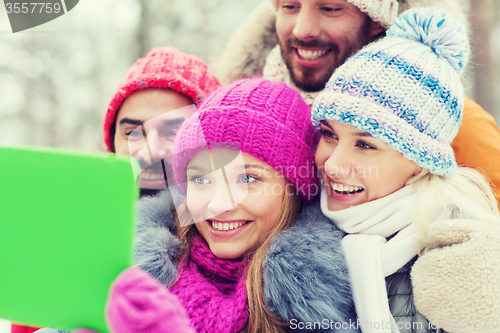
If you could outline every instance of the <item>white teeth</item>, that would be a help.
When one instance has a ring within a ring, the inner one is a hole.
[[[217,230],[222,231],[226,231],[235,229],[242,226],[242,225],[246,224],[246,222],[242,222],[234,223],[235,222],[229,223],[223,223],[213,222],[212,220],[212,227]]]
[[[153,174],[147,173],[141,173],[140,175],[140,179],[147,180],[157,180],[164,179],[164,175],[160,173]]]
[[[324,55],[329,51],[327,50],[316,50],[314,51],[301,49],[297,49],[297,51],[299,55],[302,59],[309,60],[314,60],[319,58]]]
[[[361,189],[362,189],[361,187],[353,186],[349,186],[336,183],[330,182],[331,188],[336,191],[341,192],[347,192],[352,193],[357,192]]]

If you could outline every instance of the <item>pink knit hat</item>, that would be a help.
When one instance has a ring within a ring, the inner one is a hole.
[[[263,79],[247,79],[235,82],[214,92],[201,106],[198,113],[184,122],[177,134],[172,157],[175,180],[185,194],[186,168],[188,163],[197,153],[210,147],[225,147],[231,145],[233,149],[239,149],[265,162],[284,175],[295,187],[304,200],[309,201],[315,197],[319,188],[316,168],[314,162],[314,150],[320,136],[312,125],[310,108],[306,105],[298,92],[281,82],[273,82]]]
[[[114,135],[116,118],[118,111],[125,99],[135,91],[148,88],[160,88],[171,89],[187,96],[197,105],[211,92],[219,87],[220,85],[217,79],[208,69],[205,63],[195,56],[183,53],[176,49],[171,47],[161,47],[152,49],[144,58],[140,58],[129,70],[118,86],[116,91],[108,106],[104,121],[103,130],[104,142],[108,151],[114,152]]]

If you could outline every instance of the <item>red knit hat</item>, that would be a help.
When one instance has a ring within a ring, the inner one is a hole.
[[[108,151],[114,152],[114,136],[116,116],[124,100],[134,92],[141,89],[152,88],[168,88],[187,96],[198,106],[201,101],[211,92],[219,87],[220,85],[217,79],[208,69],[205,63],[197,57],[183,53],[176,49],[171,47],[159,47],[151,50],[144,58],[140,58],[129,70],[118,86],[116,91],[108,106],[104,121],[103,130],[104,142]]]

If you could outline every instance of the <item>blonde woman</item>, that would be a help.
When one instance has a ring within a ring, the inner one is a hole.
[[[457,167],[452,149],[450,145],[460,126],[464,96],[459,74],[466,64],[469,47],[464,29],[442,8],[420,8],[405,12],[388,31],[386,37],[362,49],[335,72],[313,106],[312,120],[322,134],[315,157],[324,185],[321,197],[321,209],[338,227],[348,234],[341,240],[350,275],[356,310],[363,332],[435,332],[439,327],[448,331],[488,331],[499,326],[500,317],[499,240],[500,221],[497,203],[489,186],[482,175],[472,169]]]

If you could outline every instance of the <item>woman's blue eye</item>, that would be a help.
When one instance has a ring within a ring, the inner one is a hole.
[[[323,136],[328,139],[335,139],[337,138],[335,134],[329,131],[323,131]]]
[[[375,147],[371,145],[364,142],[358,142],[358,146],[363,149],[376,149]]]
[[[191,180],[193,182],[197,185],[204,185],[209,183],[209,180],[206,178],[202,176],[197,176],[199,177],[192,177]]]
[[[258,178],[254,176],[250,175],[241,175],[240,178],[240,182],[246,184],[251,183],[257,180],[258,180]]]

